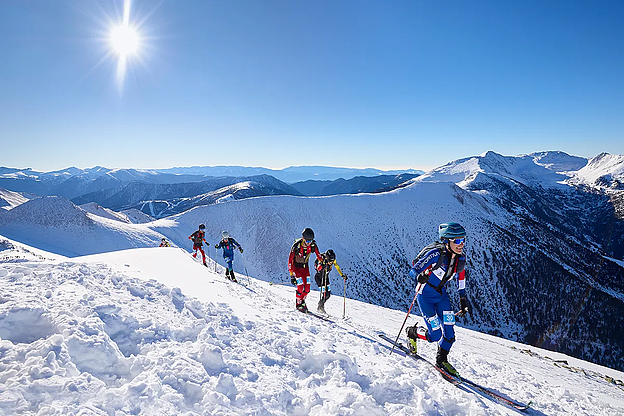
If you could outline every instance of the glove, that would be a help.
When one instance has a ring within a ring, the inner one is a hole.
[[[460,303],[461,311],[464,312],[471,314],[471,308],[470,303],[469,303],[467,298],[465,297],[460,297]]]
[[[347,279],[347,275],[345,275],[343,274],[342,276],[345,282]]]
[[[240,253],[242,254],[244,250],[243,250],[242,246],[241,248],[239,248]]]
[[[297,281],[295,276],[293,275],[291,275],[291,285],[292,283],[295,287],[297,285]]]

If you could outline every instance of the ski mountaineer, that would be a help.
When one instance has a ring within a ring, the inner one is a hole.
[[[413,353],[417,353],[417,338],[431,342],[438,342],[436,366],[454,376],[459,376],[458,372],[448,361],[449,351],[455,340],[454,326],[455,322],[455,317],[446,288],[446,283],[456,275],[458,279],[458,290],[460,298],[461,313],[471,313],[471,308],[466,296],[465,283],[465,269],[466,258],[463,252],[466,236],[466,231],[460,224],[451,222],[439,224],[439,235],[440,241],[433,243],[424,248],[413,262],[409,275],[415,279],[417,300],[427,328],[414,326],[406,328],[410,349]]]
[[[208,267],[206,260],[206,256],[203,248],[201,243],[206,243],[206,246],[209,247],[209,243],[205,239],[205,231],[204,233],[205,226],[204,224],[200,224],[197,231],[192,234],[188,238],[194,242],[193,248],[194,252],[192,257],[196,258],[198,249],[201,253],[204,266]]]
[[[314,239],[314,234],[313,230],[309,228],[305,228],[302,233],[302,238],[296,240],[292,246],[289,255],[288,268],[291,278],[291,283],[296,286],[296,309],[307,314],[308,310],[305,299],[310,291],[310,285],[307,280],[310,276],[308,261],[313,251],[316,256],[317,260],[321,258],[318,248]]]
[[[331,294],[330,289],[329,274],[333,265],[346,283],[347,276],[343,274],[336,260],[334,250],[330,249],[320,255],[322,257],[315,260],[315,271],[316,269],[315,280],[317,285],[320,289],[321,293],[317,309],[322,313],[326,314],[324,307],[326,301],[330,298]]]
[[[163,237],[159,246],[160,247],[170,247],[170,243],[166,240],[167,239]]]
[[[227,264],[226,271],[226,276],[230,281],[238,282],[234,275],[232,263],[234,258],[234,249],[236,246],[242,255],[243,249],[239,243],[235,239],[231,237],[227,231],[222,231],[222,240],[215,245],[215,249],[223,248],[223,258]]]

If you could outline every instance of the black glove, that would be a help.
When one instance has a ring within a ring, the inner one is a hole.
[[[295,276],[293,275],[291,275],[291,283],[296,286],[297,285],[297,281]]]
[[[342,276],[345,282],[347,279],[347,275],[345,275],[343,274]]]
[[[461,312],[464,313],[468,312],[467,313],[471,314],[471,308],[470,303],[469,303],[467,298],[465,297],[460,297],[460,302]]]
[[[241,247],[240,246],[239,250],[242,255],[243,252],[243,248]]]

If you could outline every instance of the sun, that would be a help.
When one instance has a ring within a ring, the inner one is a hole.
[[[120,24],[112,28],[110,35],[110,41],[113,49],[119,56],[123,58],[130,55],[136,54],[139,48],[140,42],[139,36],[136,30],[127,24]]]

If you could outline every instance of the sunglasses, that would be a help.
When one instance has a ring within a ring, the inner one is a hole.
[[[463,238],[450,239],[449,241],[453,242],[455,245],[459,245],[464,244],[466,239],[465,240],[465,237]]]

